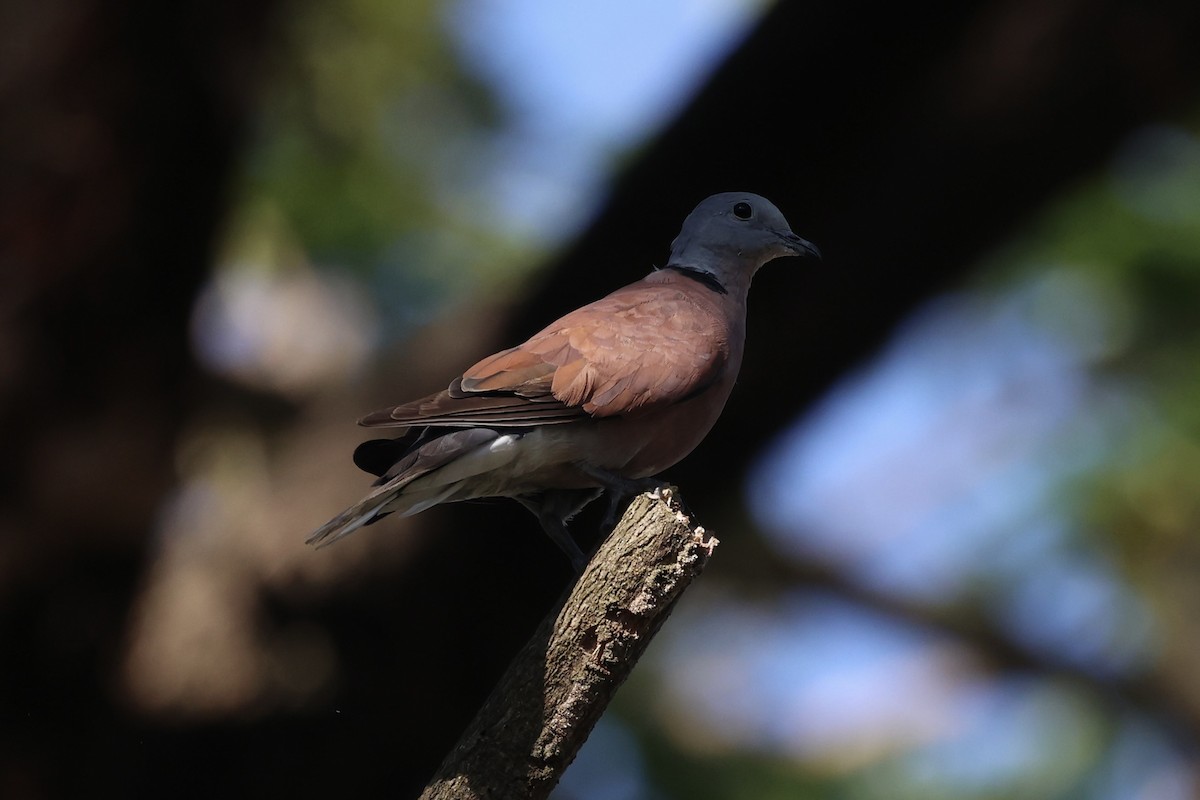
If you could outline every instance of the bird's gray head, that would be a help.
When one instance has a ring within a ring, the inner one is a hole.
[[[744,192],[727,192],[707,197],[687,216],[678,235],[672,244],[668,267],[699,271],[711,276],[721,285],[730,288],[747,286],[756,269],[774,258],[794,255],[821,258],[818,249],[792,232],[784,216],[771,202],[760,196]]]

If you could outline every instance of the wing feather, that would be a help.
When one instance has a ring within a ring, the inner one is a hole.
[[[566,423],[584,416],[603,417],[633,414],[684,400],[719,379],[729,359],[730,324],[715,300],[699,294],[708,290],[689,283],[673,285],[660,272],[564,316],[522,344],[483,359],[465,371],[446,391],[365,416],[359,423],[366,426],[415,427],[529,426]]]

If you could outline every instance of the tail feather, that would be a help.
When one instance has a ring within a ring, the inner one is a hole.
[[[400,492],[400,486],[387,491],[377,491],[344,511],[319,528],[306,539],[306,543],[319,549],[328,545],[368,524],[378,517],[385,507]]]
[[[366,443],[356,451],[356,464],[379,476],[381,484],[363,499],[322,526],[305,540],[318,548],[328,545],[389,513],[398,512],[403,516],[410,516],[455,497],[463,482],[504,465],[514,457],[513,444],[520,439],[519,435],[502,435],[489,429],[471,429],[444,432],[431,437],[426,433],[416,436],[407,435],[396,440],[376,440]],[[392,465],[385,464],[390,458],[399,458]]]

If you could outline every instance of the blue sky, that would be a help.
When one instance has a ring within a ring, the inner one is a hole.
[[[673,117],[752,26],[766,4],[747,0],[683,0],[556,3],[539,0],[463,0],[448,7],[448,24],[463,61],[491,86],[510,115],[512,125],[496,143],[488,189],[495,205],[507,214],[504,224],[517,225],[551,245],[573,234],[599,200],[616,162]]]

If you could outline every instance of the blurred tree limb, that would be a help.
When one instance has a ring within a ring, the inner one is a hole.
[[[472,798],[542,798],[547,797],[687,586],[704,567],[717,540],[692,524],[669,488],[659,495],[638,495],[561,604],[547,616],[517,656],[421,796],[427,800],[466,800]]]
[[[825,591],[891,618],[947,636],[969,649],[987,669],[1010,674],[1037,674],[1072,684],[1089,693],[1100,706],[1112,709],[1133,709],[1165,724],[1164,730],[1192,737],[1200,728],[1200,707],[1189,684],[1176,680],[1159,665],[1113,674],[1104,669],[1068,659],[1049,648],[1024,642],[1002,627],[975,603],[961,602],[947,605],[906,598],[854,580],[841,571],[817,560],[765,558],[758,559],[762,568],[752,578],[757,589],[776,582],[781,586],[802,586],[809,590]]]

